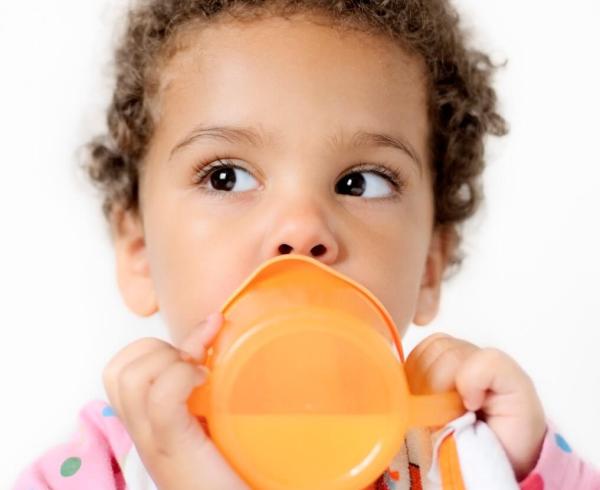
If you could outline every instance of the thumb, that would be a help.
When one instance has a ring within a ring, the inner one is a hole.
[[[222,313],[218,312],[213,312],[202,323],[193,329],[183,341],[180,346],[180,354],[183,361],[190,362],[199,363],[203,362],[205,357],[207,348],[211,345],[224,320]]]

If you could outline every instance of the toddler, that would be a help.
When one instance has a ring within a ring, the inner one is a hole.
[[[409,324],[427,325],[437,314],[442,282],[462,262],[460,227],[480,205],[485,136],[506,134],[506,123],[498,112],[491,78],[495,67],[484,53],[467,47],[455,10],[444,0],[142,0],[131,6],[124,37],[116,53],[116,84],[108,115],[108,134],[90,142],[89,175],[104,192],[103,209],[109,223],[116,256],[118,287],[127,306],[141,317],[161,312],[173,343],[144,337],[121,350],[105,368],[104,381],[110,405],[96,400],[82,409],[80,431],[67,443],[48,451],[21,475],[14,489],[100,489],[155,488],[171,490],[248,488],[211,442],[203,423],[189,414],[185,403],[194,387],[205,383],[206,369],[198,366],[224,319],[217,309],[255,268],[270,257],[291,253],[311,256],[366,286],[383,303],[403,336]],[[457,389],[466,407],[488,425],[503,449],[514,480],[523,489],[600,489],[600,475],[578,458],[547,420],[531,379],[506,353],[437,333],[427,338],[412,351],[405,365],[412,391],[442,392]],[[370,488],[421,488],[425,473],[413,464],[409,473],[388,470]]]

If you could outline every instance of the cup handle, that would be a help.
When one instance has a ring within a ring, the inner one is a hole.
[[[188,411],[193,415],[206,418],[209,411],[209,407],[210,377],[210,373],[204,384],[194,388],[187,401]]]
[[[208,368],[207,377],[204,383],[194,388],[187,400],[187,406],[190,413],[198,417],[207,418],[209,411],[210,390],[212,377],[212,372],[214,352],[212,344],[207,349],[205,361],[200,364]]]
[[[409,402],[410,404],[409,415],[410,413],[408,427],[442,427],[452,420],[459,417],[467,412],[460,395],[455,391],[450,392],[424,395],[410,395]]]

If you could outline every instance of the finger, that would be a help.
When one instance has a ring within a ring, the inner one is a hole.
[[[511,395],[516,393],[527,383],[531,382],[528,376],[512,358],[500,350],[493,348],[485,348],[473,353],[461,366],[456,375],[456,382],[457,390],[461,395],[467,408],[474,411],[482,408],[488,391],[492,392],[496,395]]]
[[[415,394],[421,394],[447,391],[454,388],[454,376],[460,362],[468,356],[477,346],[468,342],[458,339],[442,333],[437,333],[427,338],[412,351],[405,364],[406,373],[411,391]]]
[[[211,344],[223,323],[224,318],[221,312],[216,312],[209,315],[206,320],[191,331],[189,335],[185,338],[180,347],[182,360],[191,361],[198,363],[203,362],[206,354],[206,350]]]
[[[412,364],[419,364],[424,354],[429,351],[432,345],[439,349],[444,343],[451,342],[455,338],[443,332],[437,332],[422,340],[422,341],[413,348],[405,362],[405,366],[409,366]]]
[[[208,371],[205,367],[193,365],[181,360],[169,367],[155,382],[149,395],[149,404],[148,411],[155,445],[159,453],[168,455],[184,453],[189,460],[198,468],[202,468],[202,477],[206,488],[217,489],[249,489],[245,483],[229,465],[204,431],[199,421],[187,411],[187,399],[191,390],[205,382]]]
[[[123,415],[122,403],[120,399],[118,386],[119,384],[119,378],[124,367],[140,356],[152,351],[163,348],[165,342],[156,338],[141,338],[123,348],[111,359],[104,369],[102,377],[105,390],[109,399],[111,405],[115,410],[119,416]]]
[[[455,389],[455,379],[458,369],[474,348],[470,346],[466,345],[455,344],[438,354],[421,372],[421,376],[419,379],[421,393],[438,393],[447,392]]]
[[[407,373],[416,375],[416,373],[423,370],[423,366],[430,363],[436,357],[448,348],[449,346],[454,345],[457,339],[447,334],[441,332],[437,332],[429,336],[419,343],[410,353],[405,362],[405,366]]]
[[[188,443],[200,444],[207,438],[198,420],[188,412],[187,401],[193,389],[206,381],[209,372],[204,366],[198,366],[182,361],[177,361],[169,366],[154,382],[149,392],[147,410],[148,416],[155,441],[165,453],[171,452],[173,448],[182,447]]]
[[[179,361],[179,355],[176,349],[165,342],[162,348],[142,355],[124,367],[118,380],[118,390],[124,420],[129,430],[135,433],[139,438],[149,436],[147,405],[148,401],[148,395],[153,384],[158,377],[173,364]]]

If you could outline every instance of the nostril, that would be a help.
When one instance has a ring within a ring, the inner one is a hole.
[[[311,254],[315,257],[321,256],[322,255],[326,252],[326,248],[324,245],[320,244],[311,249]]]
[[[278,249],[281,254],[288,254],[292,251],[292,247],[286,244],[281,244]]]

